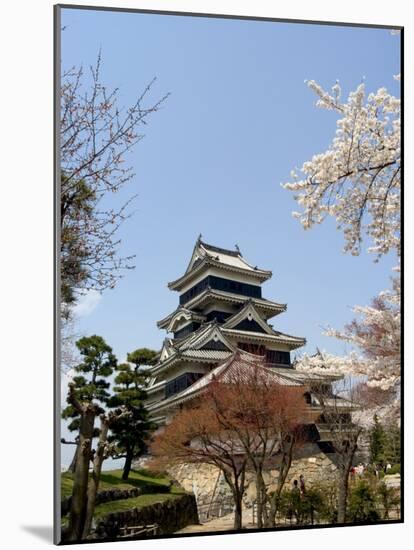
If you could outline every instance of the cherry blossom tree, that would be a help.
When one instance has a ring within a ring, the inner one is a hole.
[[[325,331],[325,335],[332,336],[348,343],[359,351],[353,351],[345,357],[337,356],[323,351],[313,355],[305,354],[299,360],[297,365],[298,369],[316,373],[329,372],[364,377],[368,386],[387,392],[394,398],[398,398],[401,379],[401,346],[400,280],[397,276],[393,281],[393,290],[382,291],[369,306],[357,306],[353,309],[357,317],[341,331],[330,328]]]
[[[327,150],[303,164],[300,176],[292,172],[292,182],[284,184],[284,188],[295,192],[295,199],[304,211],[294,214],[306,229],[323,222],[328,215],[334,217],[345,238],[344,251],[356,255],[360,254],[363,237],[368,237],[371,243],[368,250],[376,254],[376,259],[392,251],[399,257],[401,250],[400,238],[401,146],[400,101],[383,88],[366,96],[364,82],[351,93],[346,101],[341,101],[341,90],[338,81],[329,93],[313,80],[306,83],[318,95],[317,106],[338,113],[336,134]],[[401,317],[400,312],[400,277],[393,277],[392,289],[381,292],[368,306],[355,306],[353,310],[357,317],[342,330],[328,328],[325,333],[350,344],[353,350],[345,357],[320,352],[314,355],[304,354],[298,362],[298,368],[314,372],[330,372],[363,377],[368,387],[386,393],[390,403],[398,404],[401,365],[400,348]]]
[[[335,136],[327,150],[314,156],[303,164],[299,174],[292,172],[292,182],[283,184],[284,188],[294,192],[297,203],[304,209],[301,213],[293,212],[305,229],[323,222],[328,215],[336,219],[338,229],[343,231],[345,242],[344,250],[354,255],[360,254],[363,235],[369,236],[372,244],[368,249],[377,254],[377,258],[393,250],[400,256],[400,201],[401,179],[401,145],[400,100],[383,88],[366,96],[365,84],[361,83],[345,102],[341,102],[341,89],[338,81],[332,88],[331,93],[325,90],[312,79],[306,83],[318,95],[317,106],[337,113],[339,117]]]
[[[88,75],[83,68],[74,67],[62,73],[61,83],[60,118],[61,205],[60,211],[61,245],[60,257],[61,263],[61,293],[63,305],[62,314],[67,317],[70,313],[69,305],[75,302],[79,293],[93,289],[99,291],[114,287],[124,270],[133,267],[133,256],[123,257],[119,254],[118,228],[130,216],[129,207],[134,196],[121,202],[114,197],[134,176],[132,168],[127,162],[127,155],[144,136],[140,129],[147,124],[151,115],[159,110],[167,95],[151,103],[149,97],[156,79],[149,83],[133,104],[128,107],[121,106],[118,89],[108,90],[101,80],[101,54],[99,53],[95,67],[91,67]]]

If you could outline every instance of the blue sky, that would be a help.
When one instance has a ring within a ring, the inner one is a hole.
[[[377,292],[387,287],[396,258],[389,256],[374,264],[372,255],[364,254],[356,258],[342,253],[343,236],[331,221],[306,232],[290,214],[298,208],[291,193],[282,189],[279,183],[289,181],[291,170],[328,146],[335,132],[336,114],[315,108],[315,96],[303,82],[310,78],[329,88],[338,78],[345,96],[365,78],[367,92],[383,86],[398,95],[398,84],[392,77],[399,72],[399,37],[391,35],[390,30],[283,23],[62,9],[62,67],[93,64],[101,47],[103,60],[102,79],[107,87],[120,87],[121,101],[128,106],[154,76],[158,77],[150,100],[172,93],[160,111],[153,116],[145,130],[146,137],[128,157],[137,175],[121,199],[138,192],[134,215],[121,230],[122,254],[136,254],[136,270],[129,271],[114,291],[106,291],[93,310],[79,318],[78,332],[103,335],[121,361],[127,352],[142,346],[159,348],[165,335],[155,324],[178,305],[178,296],[165,286],[184,272],[199,232],[206,242],[230,248],[237,242],[244,256],[254,265],[273,271],[274,277],[263,285],[264,297],[288,304],[288,311],[272,320],[276,329],[307,338],[307,351],[313,351],[316,345],[335,353],[344,352],[344,344],[321,335],[321,327],[330,325],[339,329],[352,318],[351,306],[368,303]]]

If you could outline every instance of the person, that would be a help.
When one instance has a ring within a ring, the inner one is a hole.
[[[293,482],[292,494],[291,507],[292,516],[294,515],[296,519],[296,523],[299,523],[300,515],[300,502],[301,494],[297,479],[296,478]]]
[[[304,495],[306,491],[305,484],[304,476],[301,474],[299,478],[300,488],[300,492],[302,496]]]
[[[363,476],[364,472],[364,465],[361,463],[359,463],[356,470],[357,473],[359,478],[361,478]]]

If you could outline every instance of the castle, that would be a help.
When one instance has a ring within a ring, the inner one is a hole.
[[[150,377],[146,405],[154,421],[161,427],[183,403],[201,393],[213,375],[217,375],[224,368],[228,369],[238,360],[248,364],[252,355],[260,357],[263,364],[278,376],[281,383],[311,387],[324,381],[331,383],[336,377],[323,377],[296,371],[291,359],[291,352],[307,343],[305,338],[289,335],[278,331],[269,323],[270,319],[286,311],[287,306],[262,297],[262,284],[272,276],[272,272],[252,265],[244,258],[237,246],[233,251],[205,243],[199,236],[195,244],[190,261],[184,274],[167,285],[170,289],[179,292],[179,305],[173,312],[158,322],[158,327],[170,333],[165,339],[157,362],[149,371]],[[309,394],[308,401],[314,410],[318,408],[316,397]]]
[[[289,476],[298,476],[301,472],[309,479],[328,479],[334,477],[336,471],[335,458],[331,444],[331,433],[318,397],[321,386],[325,387],[324,407],[339,408],[345,423],[351,422],[352,403],[333,394],[331,383],[342,377],[313,374],[297,371],[291,357],[291,352],[305,345],[305,338],[285,334],[275,329],[268,321],[287,310],[287,306],[262,297],[262,284],[272,277],[272,272],[252,265],[244,258],[237,245],[233,251],[205,243],[200,236],[196,242],[187,269],[181,277],[167,284],[170,289],[179,292],[179,305],[174,311],[157,323],[159,328],[167,330],[168,335],[164,341],[156,364],[149,369],[150,381],[147,390],[146,406],[153,420],[161,428],[186,403],[201,395],[213,378],[220,378],[225,382],[232,369],[262,368],[280,384],[304,387],[304,394],[313,422],[307,426],[307,441],[293,461]],[[184,488],[197,494],[197,504],[210,502],[229,490],[218,470],[209,465],[188,465],[177,468],[174,475]],[[254,482],[246,493],[247,503],[254,500]],[[275,477],[274,464],[266,474],[270,484]]]

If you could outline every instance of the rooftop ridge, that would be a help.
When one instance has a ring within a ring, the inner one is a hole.
[[[237,257],[239,256],[242,257],[242,255],[239,249],[233,250],[227,249],[213,245],[206,243],[205,242],[200,240],[199,243],[201,246],[213,252],[215,252]]]

